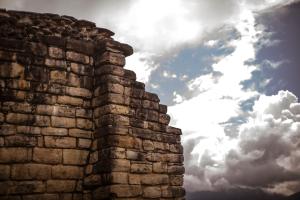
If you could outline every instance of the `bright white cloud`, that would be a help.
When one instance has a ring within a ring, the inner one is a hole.
[[[254,90],[243,90],[241,82],[250,79],[254,70],[259,70],[259,66],[245,65],[246,61],[255,59],[257,41],[264,36],[264,32],[255,26],[255,19],[252,11],[246,9],[241,13],[239,22],[235,26],[241,37],[230,43],[234,50],[231,54],[222,58],[212,66],[213,72],[198,77],[190,81],[188,85],[190,90],[194,91],[194,96],[169,108],[174,124],[184,130],[183,144],[186,148],[185,153],[186,178],[185,184],[187,189],[193,191],[239,186],[260,187],[270,191],[276,192],[275,188],[281,187],[280,192],[296,192],[299,187],[295,189],[283,189],[282,181],[290,185],[290,181],[300,180],[299,168],[300,164],[299,152],[296,147],[300,144],[300,137],[299,104],[297,99],[292,93],[280,91],[278,95],[266,96]],[[227,122],[233,118],[244,118],[248,120],[237,126],[236,135],[228,135],[225,129]],[[243,101],[259,97],[250,113],[244,111],[240,105]],[[270,80],[261,80],[261,84],[267,84]]]

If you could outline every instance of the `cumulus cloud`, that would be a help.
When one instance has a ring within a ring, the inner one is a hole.
[[[212,72],[198,77],[192,80],[188,84],[190,90],[194,91],[194,96],[169,108],[174,125],[181,127],[184,131],[183,143],[186,148],[185,155],[188,159],[185,160],[186,172],[185,184],[187,189],[191,191],[214,190],[236,187],[260,187],[273,192],[280,192],[288,194],[299,190],[300,177],[299,169],[300,165],[299,158],[300,134],[299,123],[299,105],[297,97],[288,91],[280,91],[277,95],[267,96],[254,90],[255,88],[244,90],[241,83],[246,80],[251,79],[253,71],[259,70],[259,65],[251,65],[247,61],[254,60],[257,50],[256,45],[260,38],[265,37],[264,31],[255,25],[255,18],[252,11],[244,10],[239,21],[235,26],[241,36],[230,43],[234,49],[232,53],[222,58],[212,65]],[[250,106],[252,111],[247,110],[243,106],[246,101],[254,101],[254,106]],[[271,80],[262,78],[261,84],[266,84]]]

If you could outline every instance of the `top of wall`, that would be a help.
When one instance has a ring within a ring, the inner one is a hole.
[[[51,43],[53,42],[55,46],[65,47],[66,41],[75,40],[79,40],[91,44],[89,51],[95,46],[101,49],[103,42],[110,42],[110,46],[116,47],[122,51],[126,57],[134,53],[131,46],[114,41],[111,37],[115,34],[108,29],[96,27],[95,23],[84,20],[79,20],[73,17],[64,15],[61,16],[56,14],[44,13],[43,14],[39,13],[10,10],[0,8],[0,38],[6,38],[27,41],[34,42]]]

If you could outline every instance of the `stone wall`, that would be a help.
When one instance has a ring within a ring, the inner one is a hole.
[[[157,95],[145,91],[145,84],[136,81],[135,72],[124,69],[125,57],[133,53],[131,47],[113,40],[111,31],[96,27],[94,23],[67,16],[1,10],[0,10],[0,151],[0,199],[45,199],[50,200],[65,199],[184,199],[183,178],[184,171],[182,149],[180,142],[181,130],[167,125],[171,119],[167,114],[167,107],[160,104]]]

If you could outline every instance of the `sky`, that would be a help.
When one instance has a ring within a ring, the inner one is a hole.
[[[125,67],[136,72],[138,80],[146,83],[147,90],[158,94],[162,103],[169,105],[168,114],[172,117],[171,124],[182,129],[186,172],[184,184],[188,193],[203,191],[216,191],[235,188],[258,189],[267,192],[289,195],[300,191],[300,104],[298,99],[300,92],[298,77],[300,73],[299,41],[300,2],[296,0],[158,0],[92,0],[88,1],[80,0],[0,0],[0,7],[10,9],[52,13],[67,15],[96,22],[97,26],[107,28],[115,32],[114,39],[130,44],[136,53],[127,58]]]

